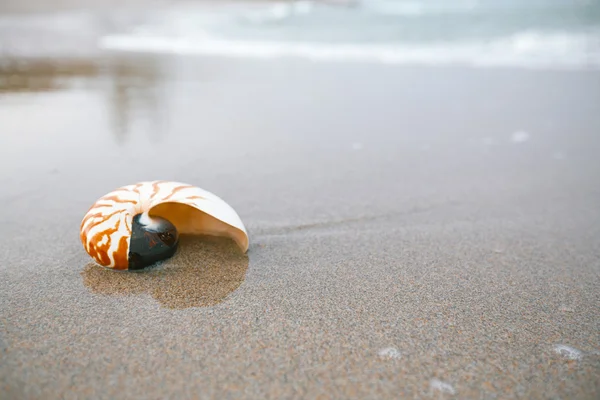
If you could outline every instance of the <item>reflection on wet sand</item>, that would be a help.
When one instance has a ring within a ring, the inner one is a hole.
[[[64,90],[81,89],[95,91],[106,99],[110,115],[108,117],[112,124],[111,131],[118,143],[123,143],[135,128],[144,131],[151,139],[158,140],[163,133],[164,126],[163,103],[166,97],[163,91],[164,76],[159,62],[154,58],[115,59],[107,58],[101,61],[89,60],[45,60],[4,59],[0,63],[0,96],[15,93],[55,92]],[[137,122],[143,122],[143,126],[138,126]]]
[[[112,109],[113,127],[113,132],[118,142],[123,142],[132,131],[135,121],[144,121],[146,126],[140,127],[153,139],[159,139],[163,132],[164,123],[161,103],[167,97],[161,93],[162,87],[162,75],[158,64],[154,58],[145,59],[143,64],[120,62],[109,65],[106,75],[109,79],[109,100]]]
[[[58,62],[55,60],[30,60],[5,58],[0,61],[0,94],[15,92],[40,92],[64,90],[69,88],[69,81],[75,78],[90,80],[96,78],[99,72],[97,64],[85,61],[68,61]]]
[[[215,305],[221,302],[241,285],[244,280],[249,262],[248,256],[240,252],[238,246],[231,239],[203,236],[182,236],[179,249],[175,256],[158,266],[139,272],[119,272],[100,267],[93,263],[88,264],[82,272],[83,282],[93,293],[105,295],[136,295],[149,294],[166,308],[177,309]]]

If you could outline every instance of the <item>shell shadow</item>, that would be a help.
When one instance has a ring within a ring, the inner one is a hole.
[[[93,293],[107,295],[138,295],[149,294],[163,306],[172,309],[212,306],[220,303],[244,282],[249,263],[249,259],[231,239],[207,236],[191,236],[181,235],[178,252],[171,258],[156,266],[145,269],[139,272],[122,272],[100,267],[94,263],[88,263],[82,272],[83,282]]]

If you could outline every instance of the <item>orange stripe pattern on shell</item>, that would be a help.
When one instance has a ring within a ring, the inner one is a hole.
[[[133,217],[139,214],[151,212],[152,207],[166,203],[175,203],[184,204],[211,216],[215,220],[223,224],[226,228],[219,230],[225,232],[229,229],[236,232],[231,235],[245,252],[248,247],[248,240],[245,228],[237,213],[224,201],[210,192],[188,184],[168,181],[149,181],[121,187],[103,196],[95,202],[83,218],[80,228],[80,239],[87,253],[99,264],[106,267],[116,269],[128,269],[128,259]],[[192,233],[199,233],[201,229],[195,229]]]

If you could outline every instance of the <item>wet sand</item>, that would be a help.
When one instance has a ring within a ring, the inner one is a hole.
[[[77,66],[54,59],[49,68],[42,60],[22,62],[17,70],[4,65],[0,98],[0,192],[2,245],[0,251],[0,386],[3,399],[114,398],[546,398],[593,399],[600,397],[600,135],[600,80],[597,73],[390,67],[376,65],[186,58],[112,56]],[[124,274],[95,268],[79,241],[79,223],[90,205],[101,195],[122,185],[151,179],[169,179],[192,183],[218,194],[237,210],[251,234],[248,257],[235,253],[228,243],[189,238],[174,258],[147,273]]]
[[[221,303],[225,298],[239,287],[244,280],[248,266],[248,258],[231,239],[207,236],[187,236],[181,238],[177,253],[166,263],[158,263],[141,271],[118,273],[108,268],[99,268],[95,262],[90,262],[82,272],[84,285],[94,293],[108,295],[150,295],[164,307],[176,309],[211,306]]]

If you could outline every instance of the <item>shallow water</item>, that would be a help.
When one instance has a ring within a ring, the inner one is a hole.
[[[241,58],[288,58],[321,61],[382,63],[396,65],[458,65],[484,68],[495,67],[586,69],[600,68],[600,3],[593,1],[568,2],[564,1],[529,2],[471,1],[455,2],[366,0],[354,3],[310,1],[268,2],[183,3],[150,7],[108,8],[97,11],[81,9],[59,11],[42,17],[38,15],[6,14],[0,17],[0,49],[6,57],[68,56],[73,57],[89,56],[104,52],[130,52],[187,55],[212,55]]]

